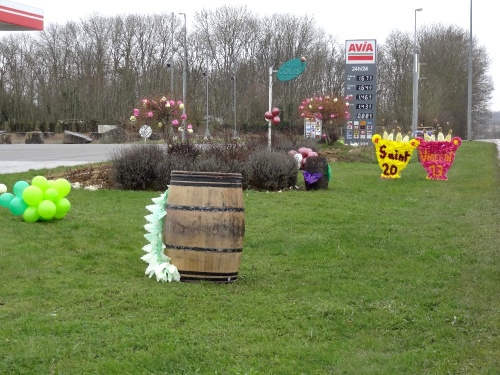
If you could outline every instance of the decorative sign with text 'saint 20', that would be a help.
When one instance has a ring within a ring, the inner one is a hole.
[[[372,138],[372,141],[375,146],[376,155],[378,163],[382,171],[381,178],[392,178],[390,179],[400,178],[401,171],[406,167],[410,160],[414,149],[418,147],[419,141],[415,139],[407,141],[396,141],[383,139],[379,134],[375,134]]]

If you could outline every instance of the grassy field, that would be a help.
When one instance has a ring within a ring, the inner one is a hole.
[[[192,283],[158,283],[144,275],[147,264],[142,261],[146,207],[160,192],[72,190],[68,197],[73,207],[63,220],[27,223],[0,207],[0,374],[386,374],[499,374],[500,364],[500,232],[500,172],[495,145],[481,142],[464,142],[448,175],[449,181],[430,181],[416,159],[412,160],[398,181],[381,180],[378,164],[356,163],[331,163],[333,179],[326,190],[273,193],[245,191],[245,243],[238,281],[230,284]],[[14,182],[48,172],[44,170],[0,176],[0,182],[12,188]]]

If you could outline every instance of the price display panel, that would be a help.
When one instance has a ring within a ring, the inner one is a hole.
[[[348,110],[350,115],[344,127],[344,142],[347,144],[370,145],[372,136],[376,133],[376,94],[377,86],[376,63],[376,40],[355,40],[346,42],[345,90],[346,97],[349,104]]]

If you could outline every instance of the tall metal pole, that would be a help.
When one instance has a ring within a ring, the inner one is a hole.
[[[417,12],[422,11],[422,7],[414,10],[415,15],[414,32],[413,55],[413,104],[412,127],[412,132],[414,137],[417,129],[418,117],[418,83],[419,77],[418,68],[418,55],[416,47],[417,41]]]
[[[236,104],[236,64],[233,59],[233,105],[234,125],[234,129],[233,138],[238,138],[237,129],[237,123]]]
[[[183,101],[182,99],[184,106],[182,112],[184,116],[186,112],[185,105],[186,107],[186,95],[187,61],[187,32],[186,17],[186,13],[179,13],[179,14],[184,16],[184,47],[183,70]],[[186,130],[185,125],[185,119],[183,119],[182,122],[182,127],[183,131],[181,133],[181,138],[182,142],[184,142],[186,137],[185,134]]]
[[[269,90],[268,107],[270,112],[272,109],[272,96],[273,84],[272,80],[273,76],[273,71],[274,73],[273,67],[269,67]],[[267,120],[268,122],[268,148],[270,151],[272,147],[271,142],[272,144],[271,138],[272,140],[271,120]]]
[[[170,94],[172,98],[174,95],[174,67],[173,69],[174,63],[174,12],[172,12],[171,15],[171,51],[170,74],[171,78],[170,83]]]
[[[473,47],[472,24],[472,0],[470,0],[470,21],[469,42],[469,46],[468,69],[468,98],[467,119],[467,140],[472,140],[472,51]]]
[[[209,85],[208,72],[209,65],[208,51],[209,47],[208,20],[208,16],[207,14],[206,20],[207,24],[206,31],[206,124],[205,135],[205,139],[207,139],[210,137],[209,124],[209,90],[208,83]]]

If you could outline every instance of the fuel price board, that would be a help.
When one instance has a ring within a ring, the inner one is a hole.
[[[350,115],[344,126],[344,140],[346,144],[369,145],[372,137],[376,132],[376,92],[377,88],[376,65],[376,40],[346,40],[346,47],[345,88],[345,93],[349,106],[348,110]]]

